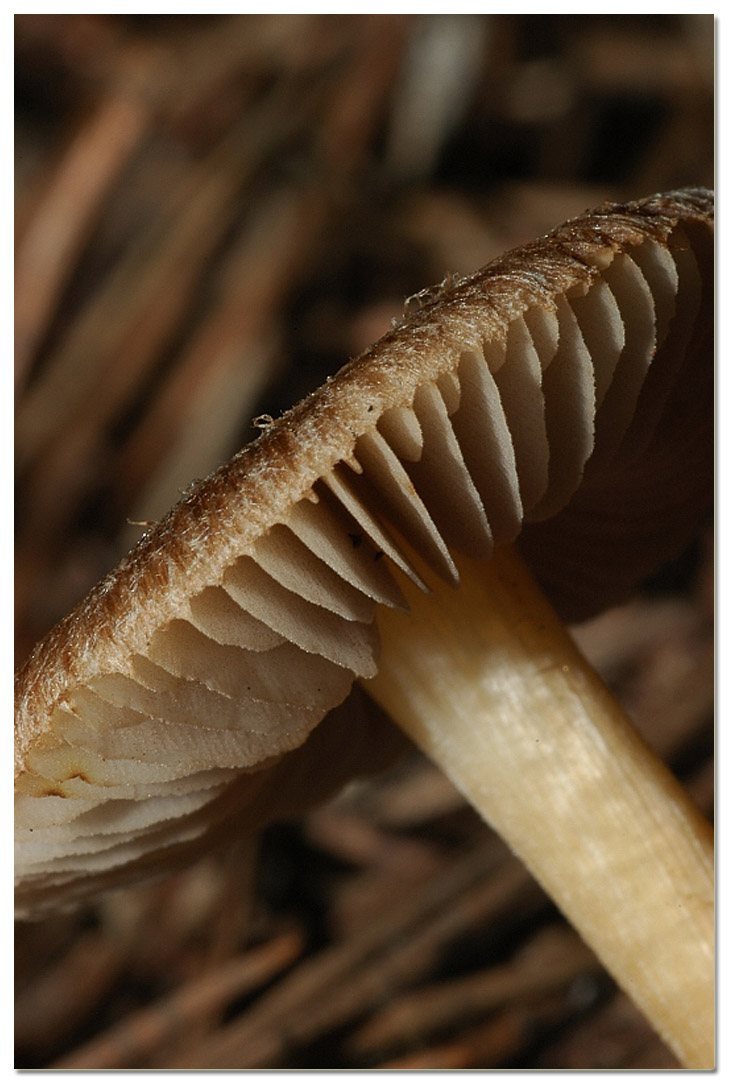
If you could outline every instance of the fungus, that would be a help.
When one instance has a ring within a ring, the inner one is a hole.
[[[31,917],[174,865],[231,831],[245,831],[301,801],[311,802],[394,747],[385,717],[368,715],[356,679],[386,715],[435,760],[515,850],[686,1066],[714,1064],[713,855],[710,827],[581,658],[563,625],[624,599],[644,576],[683,547],[711,509],[713,444],[713,194],[694,188],[589,212],[427,298],[394,329],[187,495],[35,650],[17,678],[16,738],[17,914]]]

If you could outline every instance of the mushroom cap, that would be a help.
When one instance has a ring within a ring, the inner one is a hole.
[[[329,752],[342,739],[333,711],[347,698],[354,681],[377,673],[376,612],[378,606],[403,606],[395,566],[426,590],[432,577],[458,581],[452,550],[488,559],[495,545],[516,543],[557,609],[568,620],[584,618],[624,598],[646,574],[681,550],[711,509],[713,496],[713,195],[693,188],[628,204],[603,206],[500,258],[475,274],[411,298],[403,321],[189,493],[36,648],[16,678],[16,900],[20,914],[33,914],[182,861],[234,822],[244,829],[322,795],[397,746],[386,721],[347,700],[347,754],[339,766]]]

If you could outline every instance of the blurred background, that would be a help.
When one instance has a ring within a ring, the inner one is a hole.
[[[712,15],[197,15],[16,15],[16,661],[21,664],[33,645],[185,490],[257,434],[253,419],[281,413],[387,329],[409,296],[452,273],[463,274],[591,206],[693,184],[714,185],[714,19]],[[17,1067],[158,1068],[671,1068],[673,1059],[522,870],[438,773],[415,754],[381,776],[352,786],[332,804],[152,887],[118,894],[79,914],[17,927]],[[575,633],[647,735],[711,814],[713,674],[712,533],[708,534],[631,603]]]

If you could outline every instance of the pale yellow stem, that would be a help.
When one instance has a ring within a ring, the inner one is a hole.
[[[461,585],[457,590],[441,585],[429,596],[404,583],[412,613],[383,610],[378,618],[383,650],[377,677],[365,684],[370,694],[440,767],[516,852],[687,1068],[712,1068],[714,1061],[714,976],[713,845],[711,828],[670,772],[647,745],[582,656],[518,557],[504,550],[489,564],[460,558]]]

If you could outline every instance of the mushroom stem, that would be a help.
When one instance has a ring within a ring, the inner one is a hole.
[[[365,687],[390,716],[445,772],[518,855],[686,1067],[700,1069],[714,1065],[714,942],[712,829],[673,776],[646,743],[582,656],[520,559],[510,550],[501,550],[490,563],[457,559],[462,584],[456,590],[440,584],[430,596],[404,583],[411,614],[381,610],[378,620],[383,647],[379,673]]]

